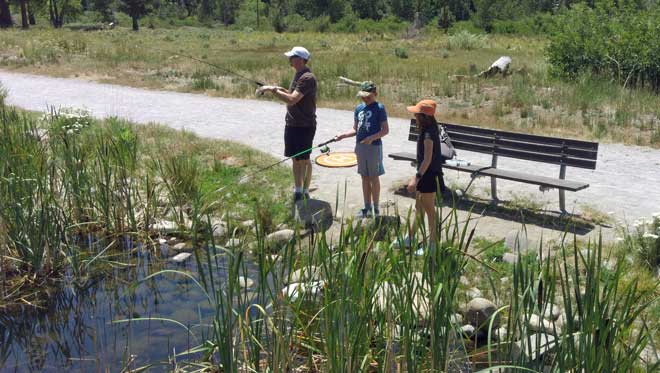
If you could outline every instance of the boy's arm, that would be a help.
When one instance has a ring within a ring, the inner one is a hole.
[[[355,136],[357,133],[357,119],[356,121],[355,119],[353,128],[350,131],[336,135],[335,138],[336,141],[342,140],[342,139]]]
[[[369,136],[362,141],[362,143],[367,144],[371,144],[372,142],[385,136],[389,133],[389,128],[388,123],[387,121],[383,121],[382,123],[381,121],[381,130],[375,134],[370,136]]]

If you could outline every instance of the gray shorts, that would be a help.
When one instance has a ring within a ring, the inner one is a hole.
[[[384,174],[382,145],[370,145],[357,143],[355,149],[358,165],[358,174],[369,177],[380,176]]]

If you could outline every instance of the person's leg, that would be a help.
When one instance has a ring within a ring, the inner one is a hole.
[[[416,193],[414,223],[412,227],[414,233],[415,233],[419,230],[423,233],[424,219],[424,209],[422,199],[422,193],[418,191]],[[411,239],[413,234],[410,234]]]
[[[436,245],[436,234],[437,230],[436,223],[436,215],[435,202],[436,198],[435,193],[421,193],[421,204],[426,215],[428,219],[429,233],[429,242],[428,246],[430,247]]]
[[[373,177],[369,177],[370,191],[370,195],[373,206],[376,213],[377,215],[379,212],[379,205],[380,185],[379,176],[371,176]]]
[[[292,163],[293,176],[294,180],[294,184],[297,192],[301,192],[303,187],[304,181],[303,175],[304,169],[304,161],[294,159]]]
[[[310,158],[299,161],[301,162],[301,182],[303,185],[303,189],[305,193],[308,193],[311,182],[312,176],[312,166]]]
[[[362,183],[363,197],[363,198],[365,209],[370,207],[371,205],[371,201],[372,191],[371,186],[370,177],[366,176],[361,176]]]

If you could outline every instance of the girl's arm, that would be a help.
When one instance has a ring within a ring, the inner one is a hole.
[[[427,171],[430,166],[433,154],[433,141],[430,139],[424,139],[424,160],[420,166],[417,174],[422,175]],[[410,193],[414,192],[419,181],[416,174],[409,182],[407,189]]]

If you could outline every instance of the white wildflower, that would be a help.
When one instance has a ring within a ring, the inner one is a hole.
[[[659,236],[651,233],[645,233],[643,236],[643,238],[647,238],[658,239]]]

